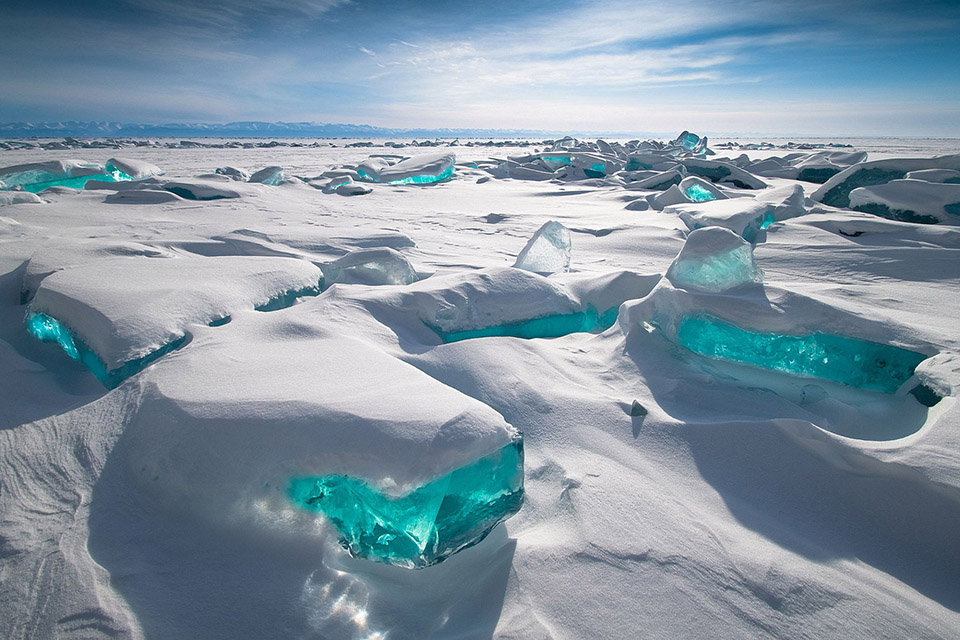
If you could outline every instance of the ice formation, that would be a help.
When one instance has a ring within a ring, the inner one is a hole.
[[[57,341],[71,358],[79,357],[107,386],[113,386],[183,341],[189,324],[202,324],[247,309],[271,310],[300,296],[319,294],[320,269],[308,262],[290,258],[254,258],[232,257],[202,258],[159,258],[132,257],[103,259],[55,272],[42,280],[28,309],[26,321],[28,330],[38,339]],[[91,366],[94,357],[100,364]],[[178,283],[176,288],[169,287],[171,282]]]
[[[764,189],[768,185],[757,177],[729,162],[708,160],[696,158],[685,158],[680,161],[688,173],[694,175],[709,179],[715,183],[728,183],[741,189]]]
[[[919,179],[909,178],[893,180],[885,184],[855,188],[849,194],[849,205],[851,209],[874,214],[886,218],[908,222],[933,224],[939,222],[948,222],[960,225],[960,184],[941,182],[929,182]]]
[[[437,153],[406,158],[395,163],[391,163],[385,158],[373,158],[361,164],[357,169],[359,176],[365,180],[397,185],[404,184],[426,184],[440,182],[449,178],[453,175],[456,156],[450,153]]]
[[[374,249],[359,249],[322,266],[326,287],[335,283],[349,283],[373,285],[405,285],[415,282],[419,279],[415,270],[403,254],[391,248],[376,248]]]
[[[111,174],[119,178],[123,178],[137,181],[158,176],[163,175],[164,171],[151,163],[141,160],[115,157],[108,160],[105,166],[106,174]]]
[[[278,166],[269,166],[256,172],[249,177],[248,182],[265,184],[267,185],[276,186],[282,183],[284,179],[284,171],[282,167]]]
[[[26,203],[39,204],[43,204],[43,200],[37,195],[33,193],[25,191],[0,191],[0,206]]]
[[[518,255],[513,267],[539,273],[546,274],[565,271],[569,270],[571,259],[571,240],[569,230],[560,223],[552,220],[543,224],[530,239]]]
[[[681,181],[678,186],[681,192],[692,202],[697,203],[726,199],[729,197],[711,183],[694,176],[688,176]]]
[[[774,223],[801,215],[806,212],[802,188],[798,186],[787,186],[763,191],[754,198],[744,197],[706,201],[697,203],[671,205],[664,209],[665,212],[677,214],[690,230],[713,226],[728,228],[753,244],[760,239],[759,233]]]
[[[528,320],[490,326],[485,328],[445,332],[437,330],[444,342],[455,342],[463,340],[486,337],[516,337],[528,339],[537,338],[553,338],[560,337],[573,333],[602,331],[611,327],[617,319],[618,306],[614,306],[601,313],[589,304],[586,310],[562,314],[544,316]]]
[[[323,512],[339,531],[342,542],[353,555],[412,568],[435,564],[464,548],[479,542],[498,524],[520,509],[523,496],[523,457],[522,440],[518,437],[515,441],[469,465],[455,470],[402,496],[387,496],[361,480],[346,476],[303,477],[293,479],[290,488],[291,499],[301,507]]]
[[[174,181],[163,184],[164,189],[181,197],[190,200],[212,200],[234,198],[240,197],[241,193],[235,188],[216,181],[193,179],[195,180]]]
[[[744,284],[762,282],[763,275],[754,260],[752,247],[748,242],[730,230],[720,227],[707,227],[691,231],[679,254],[668,269],[666,276],[675,286],[709,292],[722,292]]]
[[[78,160],[55,160],[17,165],[0,168],[0,189],[13,189],[19,187],[26,191],[37,193],[50,186],[61,185],[81,188],[86,181],[97,177],[101,178],[105,176],[103,165]]]
[[[685,316],[679,323],[676,340],[685,348],[708,357],[733,361],[792,374],[831,380],[845,385],[893,394],[913,375],[916,368],[927,356],[902,348],[835,335],[817,333],[806,335],[784,335],[746,330],[708,315]]]
[[[941,169],[960,170],[960,155],[949,155],[932,158],[897,158],[863,162],[851,166],[831,178],[812,194],[812,199],[831,206],[845,208],[850,206],[850,194],[855,188],[879,185],[905,178],[907,173],[929,169]]]

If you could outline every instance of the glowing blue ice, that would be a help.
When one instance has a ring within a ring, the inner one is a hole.
[[[680,344],[691,351],[713,358],[732,361],[800,376],[826,379],[846,385],[892,394],[913,375],[916,368],[927,356],[901,348],[842,336],[817,333],[799,336],[748,331],[708,315],[684,316],[679,325],[676,338]]]
[[[411,176],[396,180],[389,181],[385,184],[395,185],[414,184],[426,184],[438,182],[448,179],[453,175],[455,167],[451,166],[436,175],[421,175]]]
[[[593,306],[588,306],[586,310],[563,314],[556,314],[528,320],[476,329],[448,332],[433,328],[445,343],[484,337],[516,337],[528,339],[561,337],[572,333],[604,331],[612,326],[617,320],[619,306],[615,306],[600,314]]]
[[[439,563],[460,550],[478,543],[498,524],[518,511],[523,502],[523,443],[519,435],[515,441],[495,452],[398,497],[387,496],[361,480],[347,476],[297,477],[292,480],[289,489],[290,500],[299,507],[322,512],[338,530],[341,543],[352,555],[409,568],[419,568]]]
[[[685,194],[692,202],[707,202],[718,199],[713,193],[701,185],[697,184],[692,184],[685,190]]]

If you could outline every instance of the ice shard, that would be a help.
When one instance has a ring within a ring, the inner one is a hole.
[[[420,568],[438,563],[460,550],[478,543],[497,525],[519,510],[523,499],[523,441],[518,435],[513,442],[471,464],[455,470],[400,497],[388,496],[359,479],[341,475],[293,478],[289,490],[290,499],[301,507],[322,512],[338,530],[341,543],[352,555],[409,568]]]
[[[762,282],[763,274],[755,262],[751,245],[735,233],[723,227],[705,227],[691,232],[679,254],[667,271],[667,277],[675,286],[707,292],[721,292],[744,284]]]
[[[383,247],[377,248],[355,250],[336,260],[321,267],[323,271],[325,283],[328,286],[334,283],[343,283],[377,285],[404,285],[416,282],[419,278],[414,268],[404,255],[392,248]]]
[[[256,172],[249,177],[248,182],[253,183],[259,183],[274,186],[280,185],[284,179],[284,171],[282,167],[278,166],[269,166]]]
[[[547,222],[538,229],[518,255],[514,267],[538,273],[545,274],[560,272],[569,270],[571,259],[571,238],[569,230],[560,223],[552,220]]]
[[[702,314],[684,317],[679,324],[676,337],[680,344],[691,351],[713,358],[732,361],[800,376],[826,379],[846,385],[891,394],[913,375],[916,368],[927,356],[907,349],[841,336],[818,333],[806,335],[787,335],[749,331],[711,316]]]

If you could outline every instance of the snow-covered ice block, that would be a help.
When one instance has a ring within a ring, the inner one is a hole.
[[[897,179],[884,184],[853,189],[849,194],[850,208],[898,221],[930,224],[941,222],[960,224],[960,184],[937,182],[931,182],[915,179]]]
[[[627,183],[624,187],[629,190],[665,190],[674,185],[678,185],[684,177],[682,170],[677,168],[673,168],[643,179]]]
[[[666,212],[677,214],[690,230],[713,226],[722,227],[729,229],[752,243],[757,241],[759,232],[777,222],[804,214],[806,210],[803,203],[803,190],[798,184],[763,191],[754,198],[750,197],[707,201],[698,203],[673,205],[665,209]]]
[[[449,153],[437,153],[411,157],[400,161],[395,164],[391,164],[382,158],[372,158],[360,165],[357,170],[360,177],[366,180],[390,184],[428,184],[442,181],[447,179],[453,175],[456,158],[455,154]]]
[[[722,292],[745,284],[762,282],[763,274],[755,263],[752,246],[740,236],[728,229],[714,226],[695,230],[691,232],[680,252],[668,269],[666,276],[675,286],[707,292]]]
[[[565,271],[569,270],[571,259],[571,238],[569,230],[560,223],[552,220],[543,224],[535,233],[520,252],[513,266],[520,269],[545,274]]]
[[[105,197],[103,201],[113,204],[124,204],[143,205],[160,204],[172,202],[181,201],[181,197],[172,192],[158,189],[136,189],[134,190],[120,190]]]
[[[343,183],[336,186],[334,190],[336,194],[344,196],[349,196],[364,195],[372,192],[371,188],[365,185],[351,181]]]
[[[850,166],[831,178],[812,194],[811,199],[832,206],[845,208],[850,206],[850,194],[855,188],[884,184],[893,180],[902,179],[910,172],[928,169],[943,169],[960,170],[960,154],[928,158],[895,158],[864,162]]]
[[[37,193],[50,186],[68,186],[81,188],[85,182],[95,176],[102,178],[106,177],[105,170],[102,165],[80,160],[52,160],[11,166],[0,168],[0,189],[12,189],[18,187],[30,192]]]
[[[403,254],[391,248],[372,248],[355,250],[332,262],[322,266],[325,286],[337,283],[345,283],[375,285],[405,285],[415,282],[419,279],[415,270]]]
[[[928,182],[939,183],[960,184],[960,171],[949,169],[927,169],[908,172],[905,176],[906,179],[911,179],[922,180]]]
[[[241,197],[240,190],[218,181],[194,179],[168,182],[163,185],[164,189],[181,197],[190,200],[215,200]],[[227,184],[231,181],[226,179]]]
[[[245,182],[250,179],[249,173],[241,169],[230,166],[226,166],[224,167],[220,167],[215,170],[215,174],[226,176],[234,180]]]
[[[248,182],[255,183],[259,183],[274,186],[280,185],[284,179],[284,171],[282,167],[278,166],[269,166],[256,172],[249,177]]]
[[[688,176],[681,181],[678,186],[681,191],[690,201],[695,203],[726,199],[729,197],[719,189],[712,183],[695,176]]]
[[[686,169],[688,173],[709,179],[715,183],[722,182],[728,183],[743,189],[765,189],[767,184],[755,176],[731,163],[695,158],[684,158],[679,160]]]
[[[26,203],[43,204],[44,202],[39,196],[33,193],[25,191],[0,191],[0,206],[5,206],[9,205]]]
[[[489,531],[520,508],[523,494],[523,456],[521,434],[493,409],[363,341],[336,335],[313,310],[300,308],[287,317],[246,319],[201,335],[190,345],[190,353],[169,362],[160,362],[147,373],[144,395],[127,431],[125,450],[129,471],[158,502],[216,519],[269,521],[282,528],[292,506],[304,515],[320,512],[352,555],[411,568],[432,565],[483,539]]]
[[[81,359],[107,387],[114,386],[185,340],[188,324],[204,324],[230,316],[244,310],[268,310],[289,304],[298,296],[319,294],[322,274],[319,268],[307,261],[288,258],[242,257],[193,258],[160,258],[133,257],[101,260],[56,272],[43,279],[27,311],[27,328],[38,339],[58,342],[70,356]]]
[[[667,207],[673,205],[686,203],[690,203],[691,199],[680,189],[678,185],[673,185],[664,191],[658,194],[647,196],[647,201],[652,208],[656,210],[662,210]]]
[[[105,165],[106,173],[111,174],[116,173],[125,179],[134,180],[140,180],[152,177],[163,175],[164,171],[152,163],[140,160],[124,158],[110,158]]]

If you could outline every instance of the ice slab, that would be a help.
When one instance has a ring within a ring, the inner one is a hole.
[[[798,186],[788,186],[763,191],[755,197],[743,197],[689,204],[672,205],[665,208],[665,212],[677,214],[690,230],[713,226],[723,227],[729,229],[751,243],[758,242],[759,232],[778,222],[801,215],[806,212],[802,188]]]
[[[453,175],[456,158],[455,154],[449,153],[438,153],[410,157],[393,164],[382,158],[373,158],[365,162],[358,167],[357,171],[361,178],[371,181],[397,185],[404,184],[426,184],[438,182],[448,179]]]
[[[904,175],[906,179],[922,180],[928,182],[937,183],[960,184],[960,171],[949,169],[927,169],[923,170],[911,171]]]
[[[185,199],[192,200],[215,200],[241,197],[240,191],[223,183],[210,180],[169,181],[163,185],[164,189]]]
[[[679,160],[686,169],[688,173],[708,179],[715,183],[723,182],[745,189],[763,189],[767,187],[766,183],[753,175],[731,163],[693,158],[684,158]]]
[[[256,172],[249,177],[248,182],[255,183],[259,183],[274,186],[280,185],[284,179],[284,171],[282,167],[278,166],[269,166]]]
[[[706,137],[701,137],[694,133],[685,130],[670,144],[677,146],[688,152],[696,154],[702,153],[706,150],[708,141]]]
[[[643,179],[630,182],[624,187],[629,190],[665,190],[674,185],[678,185],[682,180],[684,176],[682,169],[673,168]]]
[[[521,435],[492,408],[440,382],[364,340],[345,338],[324,327],[327,320],[302,304],[289,313],[248,317],[200,334],[190,345],[190,352],[174,361],[163,359],[145,372],[144,395],[127,431],[124,453],[131,474],[158,504],[220,520],[255,519],[260,526],[289,522],[291,506],[308,518],[311,511],[337,529],[333,532],[353,554],[408,567],[430,565],[475,542],[520,507],[523,492]]]
[[[711,183],[699,178],[695,176],[688,176],[681,181],[678,186],[681,191],[690,201],[695,203],[726,199],[729,197]]]
[[[29,316],[42,314],[54,319],[67,330],[75,342],[82,342],[100,361],[108,372],[120,371],[124,366],[148,356],[185,337],[189,324],[205,324],[213,320],[268,304],[278,296],[288,296],[291,292],[318,291],[322,275],[319,268],[307,261],[289,258],[230,257],[210,258],[152,258],[138,257],[105,259],[58,271],[43,279],[28,310]]]
[[[905,381],[912,377],[916,368],[927,356],[902,348],[842,336],[817,333],[799,336],[750,331],[708,315],[695,315],[682,318],[677,331],[677,341],[687,349],[712,358],[727,360],[801,376],[826,379],[846,385],[891,394],[896,392]]]
[[[498,524],[519,511],[523,497],[523,441],[519,438],[495,452],[398,497],[387,496],[361,480],[347,476],[306,477],[293,479],[289,489],[292,501],[304,508],[322,512],[339,531],[341,543],[355,556],[410,568],[424,567],[438,563],[455,553],[480,541]]]
[[[927,181],[915,179],[897,179],[884,184],[853,189],[849,194],[850,208],[898,221],[930,224],[941,222],[960,224],[960,184]]]
[[[545,223],[538,229],[518,255],[513,267],[542,274],[556,273],[569,270],[571,259],[571,238],[569,230],[560,223],[552,220]]]
[[[730,230],[720,227],[706,227],[691,232],[679,254],[668,269],[666,276],[675,286],[709,292],[722,292],[744,284],[762,282],[763,274],[754,261],[752,245]]]
[[[215,174],[219,175],[223,175],[237,181],[246,182],[250,179],[250,174],[244,170],[230,166],[223,167],[220,167],[215,170]]]
[[[391,248],[381,248],[361,249],[355,250],[336,260],[322,266],[326,286],[336,283],[342,283],[376,285],[407,285],[419,280],[415,269],[403,254]]]
[[[152,177],[163,175],[164,171],[155,165],[145,161],[134,159],[114,157],[108,160],[105,166],[106,174],[113,174],[118,177],[123,176],[131,180],[141,180]]]
[[[850,193],[857,188],[884,184],[891,181],[905,178],[907,173],[927,169],[943,169],[960,170],[960,154],[930,158],[896,158],[864,162],[850,166],[831,178],[812,194],[812,199],[831,206],[846,208],[850,206]]]
[[[102,165],[81,160],[53,160],[47,161],[17,165],[0,168],[0,189],[13,189],[19,187],[26,191],[37,193],[50,186],[60,185],[81,188],[86,181],[91,179],[95,176],[101,178],[106,177],[105,170]]]
[[[612,326],[616,322],[619,305],[610,308],[601,313],[594,307],[589,305],[585,310],[562,314],[550,315],[522,321],[490,326],[485,328],[447,332],[433,328],[445,343],[485,337],[517,337],[526,339],[563,337],[572,333],[604,331]]]

